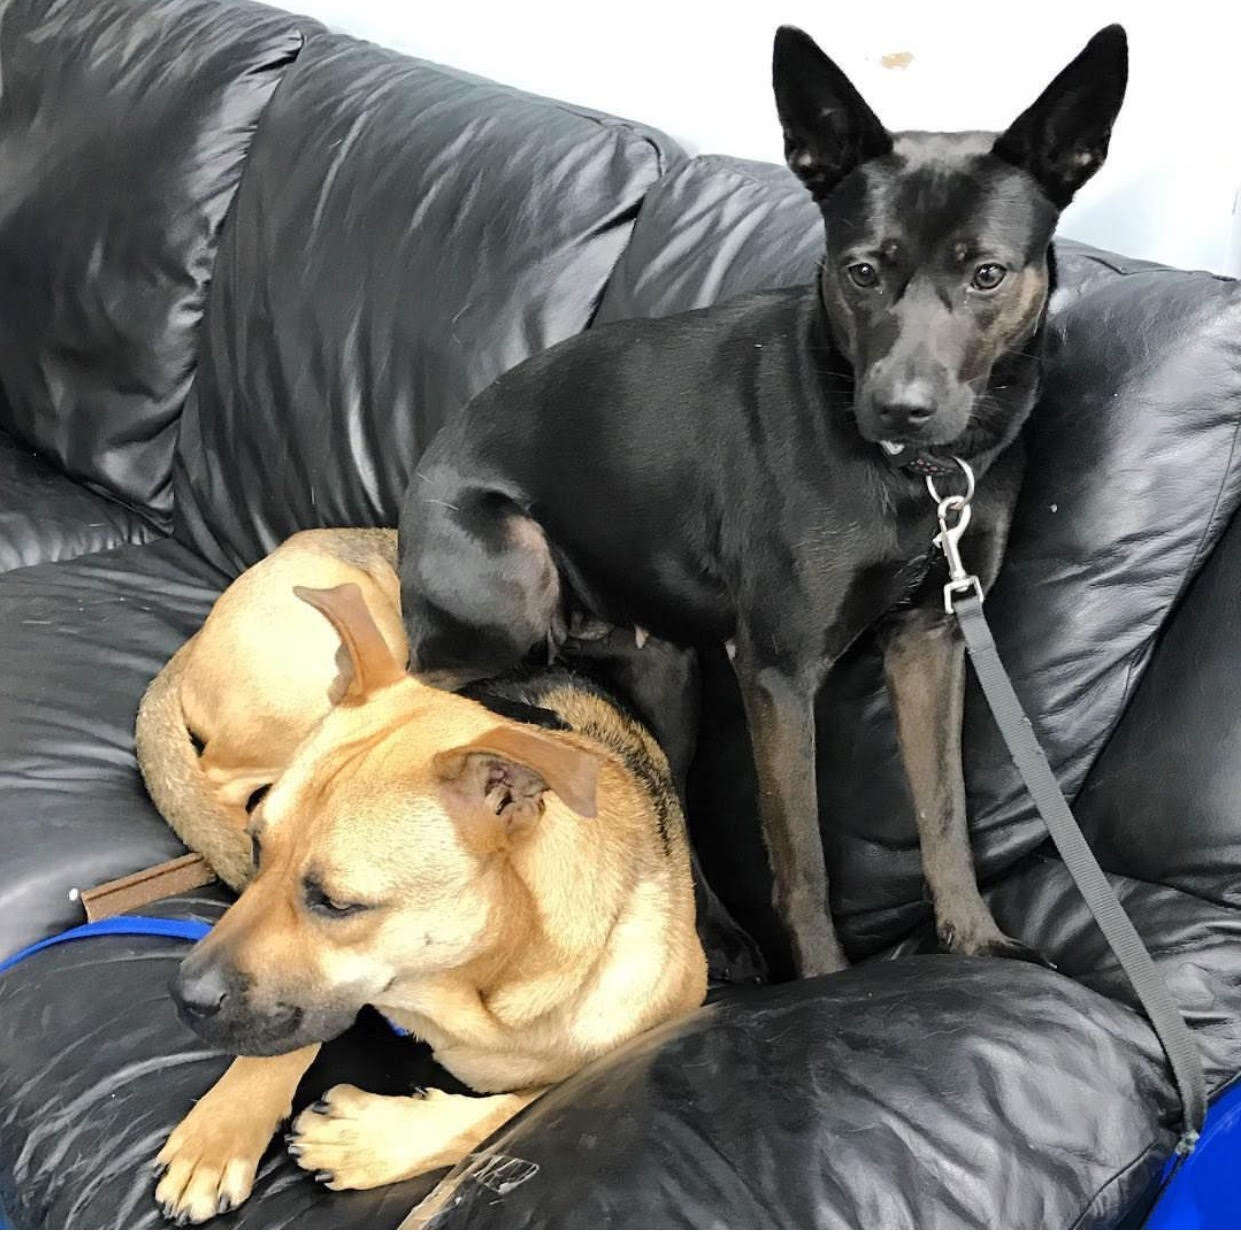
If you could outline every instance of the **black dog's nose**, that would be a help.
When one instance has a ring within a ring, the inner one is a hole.
[[[885,428],[895,431],[907,428],[918,428],[931,418],[935,411],[934,407],[924,403],[902,402],[883,405],[879,412]]]
[[[206,1020],[216,1015],[224,1004],[228,994],[227,982],[220,969],[213,967],[196,974],[187,974],[183,967],[171,985],[171,994],[181,1013],[189,1020]]]

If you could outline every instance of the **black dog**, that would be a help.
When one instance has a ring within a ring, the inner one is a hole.
[[[502,376],[441,432],[420,463],[400,520],[401,576],[413,667],[448,686],[492,674],[563,639],[567,614],[578,609],[691,646],[729,642],[751,732],[776,898],[803,975],[845,965],[829,916],[815,782],[814,699],[831,664],[864,629],[881,622],[887,672],[941,940],[966,954],[1025,953],[999,931],[977,888],[968,836],[960,755],[964,653],[943,601],[944,570],[927,552],[936,523],[924,476],[950,491],[962,487],[954,456],[967,460],[980,482],[963,554],[986,588],[997,574],[1023,466],[1018,434],[1039,390],[1041,332],[1054,275],[1050,242],[1060,211],[1103,162],[1128,75],[1125,33],[1117,25],[1103,29],[1004,134],[889,134],[840,70],[800,31],[783,27],[775,37],[774,84],[788,162],[823,209],[828,254],[816,283],[659,320],[618,323],[568,340]]]

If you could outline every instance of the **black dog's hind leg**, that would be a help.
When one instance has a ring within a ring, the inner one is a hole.
[[[734,665],[743,698],[752,743],[759,791],[759,810],[774,881],[774,903],[789,935],[798,976],[808,977],[843,969],[849,964],[836,936],[828,908],[827,875],[819,825],[816,776],[814,700],[823,675],[819,670],[795,672],[765,664],[755,656],[747,640],[739,637]]]
[[[430,684],[448,689],[510,670],[541,645],[549,653],[564,635],[558,570],[542,527],[508,497],[495,491],[416,484],[402,510],[399,538],[402,614],[409,639],[411,671]]]
[[[1002,933],[979,892],[968,828],[961,748],[965,680],[964,647],[952,616],[920,607],[895,614],[882,628],[885,673],[897,723],[901,751],[915,811],[925,876],[933,901],[938,935],[943,945],[959,953],[1041,960],[1036,953]]]

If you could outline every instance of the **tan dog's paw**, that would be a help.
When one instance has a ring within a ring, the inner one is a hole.
[[[257,1164],[280,1122],[288,1115],[297,1083],[320,1049],[313,1043],[281,1056],[254,1058],[238,1057],[172,1132],[156,1160],[156,1174],[161,1176],[154,1195],[166,1218],[179,1224],[200,1223],[240,1206],[251,1193]]]
[[[350,1085],[336,1085],[323,1098],[300,1113],[286,1139],[290,1155],[319,1182],[334,1190],[371,1188],[409,1178],[439,1167],[450,1166],[477,1143],[463,1127],[473,1123],[462,1116],[474,1105],[487,1106],[490,1100],[473,1099],[430,1089],[411,1097],[375,1095]]]
[[[347,1084],[331,1087],[320,1100],[298,1114],[286,1139],[290,1156],[319,1182],[334,1190],[371,1188],[408,1178],[435,1165],[430,1159],[424,1133],[433,1129],[434,1121],[424,1122],[420,1109],[428,1107],[441,1092],[429,1091],[413,1097],[376,1095]]]
[[[181,1225],[202,1223],[239,1206],[250,1195],[258,1162],[272,1136],[272,1126],[265,1120],[254,1122],[238,1111],[226,1114],[201,1101],[174,1130],[156,1160],[156,1171],[161,1175],[154,1196],[166,1219]]]

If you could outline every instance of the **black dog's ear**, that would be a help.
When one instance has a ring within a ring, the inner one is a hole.
[[[843,177],[864,161],[890,153],[893,139],[845,75],[806,33],[794,27],[782,25],[776,32],[773,54],[773,83],[778,112],[784,133],[785,155],[790,168],[802,179],[817,202],[825,198]]]
[[[1099,31],[1028,109],[994,142],[993,154],[1032,175],[1049,198],[1060,208],[1067,206],[1078,189],[1099,169],[1107,154],[1112,127],[1124,98],[1128,69],[1127,42],[1124,28],[1114,24]]]

